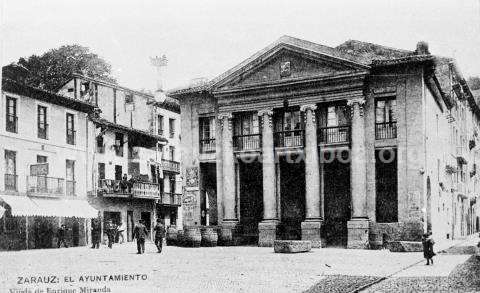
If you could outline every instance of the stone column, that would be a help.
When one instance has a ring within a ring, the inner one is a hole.
[[[317,135],[315,116],[316,105],[312,104],[301,106],[300,111],[305,113],[305,145],[304,149],[305,159],[305,174],[306,190],[305,199],[306,217],[305,221],[301,223],[302,236],[302,240],[310,240],[312,243],[312,247],[321,247],[321,224],[322,226],[321,209],[320,179],[319,161]]]
[[[263,220],[259,224],[259,237],[258,246],[273,246],[273,242],[276,238],[276,232],[278,224],[279,224],[277,212],[276,187],[275,158],[273,138],[272,120],[273,110],[271,109],[258,111],[258,116],[262,117],[262,164],[263,186]]]
[[[233,150],[232,123],[232,113],[223,113],[218,115],[221,121],[222,135],[223,147],[222,145],[223,173],[223,201],[222,199],[223,207],[223,219],[219,237],[220,243],[223,245],[233,245],[234,243],[235,231],[238,221],[236,213],[235,178],[235,160]]]
[[[366,208],[366,164],[365,141],[365,125],[363,107],[366,99],[361,98],[349,100],[347,104],[351,109],[352,122],[351,135],[351,150],[350,155],[351,159],[350,174],[351,187],[352,219],[347,222],[348,234],[347,248],[351,248],[364,249],[369,247],[369,221]]]

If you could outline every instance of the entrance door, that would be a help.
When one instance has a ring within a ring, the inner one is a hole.
[[[127,241],[129,242],[133,241],[133,231],[134,227],[133,216],[133,211],[127,211]]]
[[[149,212],[141,212],[141,218],[144,222],[145,225],[147,229],[148,232],[149,230],[149,234],[150,236],[151,222],[151,213]]]
[[[324,197],[325,203],[324,211],[325,215],[324,230],[324,236],[327,242],[327,245],[336,246],[346,246],[348,233],[347,226],[347,222],[351,216],[351,206],[350,202],[351,198],[350,193],[350,164],[340,163],[336,158],[333,162],[324,164]]]
[[[122,174],[123,176],[122,170],[122,166],[120,165],[115,165],[115,180],[122,180]]]
[[[298,161],[296,156],[291,156],[287,160],[284,156],[280,160],[281,202],[281,224],[279,228],[280,239],[289,240],[301,240],[301,223],[305,218],[305,165],[303,160]]]
[[[72,226],[72,238],[73,246],[79,246],[80,232],[78,220],[75,219]]]
[[[258,162],[247,163],[239,162],[240,182],[240,224],[242,231],[242,236],[247,244],[258,244],[258,224],[262,221],[263,215],[263,194],[262,165]]]

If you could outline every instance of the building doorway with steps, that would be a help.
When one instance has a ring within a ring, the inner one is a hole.
[[[280,194],[281,216],[281,222],[278,228],[277,234],[277,238],[284,240],[301,240],[301,224],[305,219],[305,162],[296,155],[281,156],[279,161],[280,177]]]
[[[200,163],[200,225],[218,225],[217,202],[216,177],[216,163]]]
[[[327,246],[333,246],[346,247],[348,234],[347,223],[351,217],[351,202],[350,179],[350,164],[345,162],[349,160],[343,160],[339,161],[338,158],[331,159],[327,158],[328,154],[324,153],[327,162],[323,163],[324,195],[324,214],[325,216],[323,230],[323,237],[326,241]]]
[[[257,161],[253,162],[242,162],[240,161],[238,165],[239,175],[239,181],[240,217],[239,230],[243,244],[252,244],[254,245],[258,243],[258,224],[263,220],[263,185],[262,164]]]

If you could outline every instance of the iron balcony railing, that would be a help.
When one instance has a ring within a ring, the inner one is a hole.
[[[201,139],[200,142],[200,153],[211,153],[215,152],[216,144],[215,138],[210,138],[206,139]]]
[[[180,163],[176,161],[170,160],[162,159],[162,167],[163,171],[165,171],[175,173],[180,173]]]
[[[274,143],[275,147],[302,147],[304,144],[304,130],[291,130],[287,131],[278,131],[274,133]]]
[[[76,144],[76,131],[74,130],[68,129],[66,135],[66,140],[67,144],[74,145]]]
[[[72,180],[66,180],[66,195],[69,196],[75,196],[76,194],[76,182]]]
[[[131,192],[134,197],[149,198],[158,198],[160,197],[160,193],[159,184],[147,182],[135,182],[132,187]]]
[[[260,149],[261,145],[261,135],[259,134],[248,134],[244,135],[237,135],[233,137],[233,146],[235,151],[254,150]]]
[[[10,114],[9,113],[6,117],[6,131],[14,133],[17,133],[18,131],[18,117]]]
[[[64,182],[66,181],[62,178],[51,177],[41,176],[27,176],[27,193],[31,195],[59,196],[65,195]]]
[[[145,182],[133,182],[121,180],[101,179],[99,181],[99,191],[104,194],[113,195],[126,196],[130,196],[148,198],[160,198],[160,191],[159,184],[155,183]]]
[[[162,194],[161,200],[161,204],[172,205],[181,205],[181,198],[182,194],[176,193],[170,193],[166,192]]]
[[[48,139],[48,126],[50,125],[46,124],[44,124],[40,127],[39,125],[38,130],[38,138],[44,139]]]
[[[4,182],[5,190],[8,191],[17,191],[17,179],[18,175],[12,174],[5,174],[4,177]]]
[[[385,139],[389,139],[396,138],[397,136],[397,125],[395,121],[392,122],[376,123],[375,128],[375,138],[378,140]]]
[[[349,143],[351,138],[350,137],[351,128],[350,125],[342,125],[344,126],[322,127],[318,128],[318,139],[319,143],[326,144]]]

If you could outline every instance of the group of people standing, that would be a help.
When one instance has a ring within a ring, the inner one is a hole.
[[[108,246],[111,250],[118,237],[118,242],[123,243],[124,241],[124,235],[125,227],[123,223],[117,225],[110,220],[108,220],[104,226],[104,230],[108,240]],[[145,251],[145,241],[148,236],[148,230],[145,225],[145,221],[141,219],[135,226],[134,229],[133,238],[136,239],[137,245],[137,254],[143,254]],[[155,234],[155,244],[159,253],[161,253],[163,245],[163,240],[165,236],[165,228],[163,224],[161,219],[157,219],[157,222],[153,230]],[[92,231],[92,248],[99,248],[101,239],[101,224],[99,220],[95,219],[92,223],[91,231]]]

